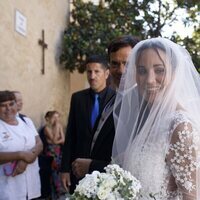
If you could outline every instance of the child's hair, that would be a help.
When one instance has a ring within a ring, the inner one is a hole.
[[[59,114],[59,112],[55,110],[53,111],[48,111],[45,115],[45,119],[50,118],[55,114]]]

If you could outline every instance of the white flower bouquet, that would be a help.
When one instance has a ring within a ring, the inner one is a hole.
[[[79,181],[79,183],[76,188],[74,194],[70,197],[66,198],[72,200],[136,200],[139,194],[141,187],[141,186],[140,182],[127,171],[124,170],[114,163],[113,165],[108,165],[105,169],[105,173],[101,173],[97,171],[95,171],[91,174],[87,174],[83,179]]]

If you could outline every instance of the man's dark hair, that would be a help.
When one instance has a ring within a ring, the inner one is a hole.
[[[14,93],[10,91],[6,90],[4,91],[0,91],[0,103],[7,101],[16,100]]]
[[[117,51],[121,48],[130,46],[131,47],[133,48],[140,40],[137,38],[130,35],[122,35],[124,36],[120,36],[111,41],[111,42],[108,47],[108,57],[110,57],[110,55],[112,52],[116,52]]]
[[[104,56],[98,55],[92,55],[90,56],[86,59],[85,66],[89,63],[97,63],[101,64],[103,68],[108,69],[109,67],[108,61],[107,60]]]

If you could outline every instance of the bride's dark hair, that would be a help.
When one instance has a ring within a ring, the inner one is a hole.
[[[136,57],[136,64],[138,60],[138,59],[143,51],[147,49],[152,49],[156,52],[163,64],[165,67],[165,63],[160,55],[159,51],[158,50],[158,49],[166,53],[166,49],[164,45],[159,41],[148,41],[150,42],[146,42],[138,49]],[[173,50],[173,49],[170,48],[170,51],[168,55],[170,56],[170,60],[172,68],[174,69],[176,68],[177,60],[176,55]]]

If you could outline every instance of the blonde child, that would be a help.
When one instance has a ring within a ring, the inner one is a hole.
[[[63,133],[63,128],[60,121],[60,116],[59,112],[55,111],[48,111],[45,116],[46,124],[44,129],[44,133],[46,137],[47,142],[50,144],[63,144],[65,139],[64,132]]]
[[[63,143],[64,145],[65,138],[63,129],[62,125],[60,121],[60,116],[59,112],[55,111],[48,111],[45,116],[46,123],[44,127],[43,128],[43,135],[44,139],[43,143],[44,148],[43,152],[46,157],[51,158],[50,171],[49,183],[45,182],[48,180],[44,180],[45,185],[49,184],[50,190],[51,190],[51,194],[50,194],[52,199],[58,199],[62,192],[61,182],[60,179],[59,175],[61,160],[61,150]]]

